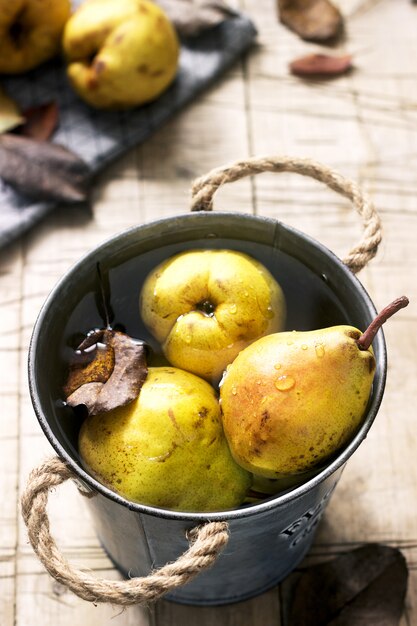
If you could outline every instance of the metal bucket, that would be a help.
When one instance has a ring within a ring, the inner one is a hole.
[[[138,294],[148,271],[165,258],[180,251],[193,248],[225,248],[243,251],[264,263],[281,284],[286,297],[289,329],[307,330],[344,323],[364,329],[376,314],[373,303],[361,283],[342,261],[326,248],[306,235],[275,220],[248,215],[219,212],[202,212],[182,215],[134,228],[113,238],[88,254],[69,271],[50,294],[35,325],[29,354],[29,376],[32,401],[42,429],[58,455],[72,469],[80,489],[92,497],[86,498],[101,544],[115,565],[126,577],[145,576],[153,569],[176,560],[188,547],[187,532],[202,522],[227,520],[230,533],[229,541],[211,569],[202,572],[193,580],[165,596],[177,602],[199,605],[216,605],[234,602],[259,594],[276,584],[295,568],[309,550],[316,528],[347,461],[366,436],[376,415],[383,396],[386,372],[386,353],[383,332],[378,333],[373,344],[377,367],[372,392],[363,423],[353,440],[312,477],[302,483],[257,503],[245,505],[235,510],[215,513],[186,513],[160,509],[128,501],[95,480],[83,469],[77,450],[78,424],[70,410],[61,404],[65,352],[68,344],[74,345],[76,335],[104,325],[97,300],[97,263],[110,289],[114,321],[123,324],[130,335],[152,342],[138,315]],[[301,164],[304,173],[319,179],[355,202],[360,195],[355,186],[334,175],[329,180],[328,169],[305,161],[264,161],[252,161],[252,173],[268,169],[297,171]],[[232,181],[242,176],[240,169],[229,168],[216,173],[209,189],[218,188],[227,173]],[[212,184],[217,175],[220,182]]]

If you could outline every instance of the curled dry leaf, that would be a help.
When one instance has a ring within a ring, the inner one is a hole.
[[[334,77],[345,73],[352,68],[352,59],[351,55],[333,56],[322,54],[310,54],[296,59],[288,65],[292,74],[303,77]]]
[[[404,607],[408,576],[407,564],[402,553],[397,549],[379,544],[370,544],[345,554],[330,561],[310,568],[302,574],[296,586],[290,611],[289,623],[294,626],[398,626]]]
[[[105,383],[109,378],[114,368],[115,359],[114,355],[114,351],[108,341],[110,331],[101,329],[90,332],[87,336],[77,348],[72,356],[69,368],[69,374],[64,389],[66,399],[85,383],[98,382]]]
[[[324,43],[336,40],[341,34],[343,30],[343,18],[339,10],[328,0],[278,0],[279,17],[281,22],[296,33],[304,40]]]
[[[53,143],[36,141],[32,139],[11,134],[5,134],[0,137],[0,177],[22,194],[37,200],[50,200],[66,202],[81,202],[87,199],[90,176],[90,170],[87,164],[75,154],[62,146]]]
[[[4,133],[17,127],[24,123],[25,119],[14,100],[9,97],[0,86],[0,133]]]
[[[59,111],[56,102],[49,102],[47,103],[32,107],[24,111],[23,113],[25,120],[20,129],[20,134],[38,141],[46,141],[51,138],[58,124]]]
[[[157,0],[157,2],[164,10],[180,35],[184,37],[194,37],[198,35],[202,32],[219,24],[236,13],[228,5],[221,0]]]
[[[103,329],[91,332],[77,349],[69,366],[68,376],[64,389],[67,404],[72,407],[83,405],[87,408],[89,415],[97,415],[127,404],[135,399],[139,394],[141,388],[147,377],[146,350],[145,344],[134,339],[123,333],[109,329]]]

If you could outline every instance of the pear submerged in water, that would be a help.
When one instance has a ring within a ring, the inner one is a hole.
[[[251,482],[250,474],[236,464],[231,455],[223,432],[218,400],[214,390],[207,382],[192,374],[172,367],[151,367],[137,399],[126,405],[102,414],[88,417],[82,425],[79,438],[79,451],[86,468],[100,481],[130,500],[167,509],[186,511],[217,511],[234,508],[243,502]]]
[[[370,395],[376,367],[374,355],[370,344],[375,333],[383,321],[399,308],[409,303],[405,297],[392,304],[388,314],[385,309],[365,333],[351,326],[342,325],[313,331],[276,333],[259,339],[241,352],[227,370],[222,382],[220,395],[225,433],[235,460],[243,467],[257,475],[275,479],[310,471],[321,464],[351,439],[363,420]]]
[[[265,266],[255,259],[241,252],[221,249],[197,249],[180,253],[164,261],[151,271],[143,286],[140,297],[140,308],[142,320],[150,332],[160,344],[166,357],[172,365],[196,374],[216,384],[220,379],[224,369],[242,349],[260,337],[283,329],[286,311],[285,298],[280,286]]]

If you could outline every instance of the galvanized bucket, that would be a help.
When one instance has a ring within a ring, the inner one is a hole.
[[[100,542],[115,565],[127,577],[147,577],[150,571],[176,561],[188,549],[191,529],[221,521],[229,536],[228,542],[209,569],[202,565],[200,574],[185,584],[180,580],[156,594],[178,602],[199,605],[216,605],[234,602],[259,594],[276,584],[297,566],[311,546],[315,530],[348,459],[367,435],[382,400],[386,373],[386,353],[383,333],[379,332],[373,344],[377,365],[372,393],[365,420],[353,440],[323,468],[308,480],[277,495],[232,511],[213,513],[182,513],[129,502],[98,482],[83,469],[77,451],[77,425],[66,409],[57,403],[62,385],[62,351],[70,334],[103,325],[95,302],[97,262],[108,273],[112,291],[112,304],[132,335],[146,337],[146,330],[123,311],[137,311],[137,292],[148,271],[164,258],[188,248],[228,248],[243,251],[260,259],[277,278],[286,294],[290,327],[304,330],[343,323],[365,328],[376,314],[373,303],[362,285],[345,263],[318,242],[276,220],[235,213],[199,211],[139,226],[114,237],[88,254],[65,275],[47,299],[34,328],[29,357],[29,375],[32,400],[40,425],[59,457],[55,462],[33,471],[23,498],[23,513],[34,549],[52,575],[68,584],[71,589],[87,600],[105,601],[106,597],[84,592],[72,581],[85,575],[73,569],[70,577],[60,571],[56,546],[45,547],[51,537],[41,541],[34,527],[35,513],[44,520],[49,534],[49,526],[44,507],[36,499],[43,484],[46,490],[70,477],[75,480],[90,507]],[[213,192],[224,182],[262,171],[293,171],[314,177],[351,199],[363,218],[365,227],[364,239],[348,257],[348,264],[356,270],[375,254],[380,237],[378,218],[371,204],[354,185],[322,165],[301,159],[274,158],[250,160],[212,172],[194,185],[193,209],[210,209]],[[132,595],[119,603],[128,604],[142,599]],[[126,294],[126,285],[137,287],[135,294]],[[37,491],[32,487],[36,477]]]

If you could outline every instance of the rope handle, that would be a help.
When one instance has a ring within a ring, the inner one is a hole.
[[[84,600],[96,603],[108,603],[119,605],[147,604],[156,601],[168,592],[188,582],[203,570],[213,565],[220,553],[226,545],[229,539],[228,524],[224,522],[210,522],[197,527],[187,532],[189,548],[173,562],[167,564],[156,570],[151,571],[149,575],[121,581],[106,579],[98,579],[85,572],[70,565],[59,549],[51,534],[47,506],[49,492],[69,479],[77,479],[76,475],[70,467],[57,457],[52,457],[31,472],[21,500],[23,518],[27,527],[29,540],[36,554],[50,575]]]
[[[368,196],[353,182],[345,178],[330,168],[318,162],[308,159],[280,156],[255,157],[236,162],[232,164],[214,169],[193,182],[191,192],[192,197],[191,211],[209,211],[213,209],[213,197],[218,188],[223,184],[233,182],[245,177],[264,172],[291,172],[310,177],[325,184],[330,188],[350,200],[362,219],[364,231],[361,239],[343,260],[352,272],[357,273],[375,256],[382,237],[381,230],[381,221],[374,205]]]

